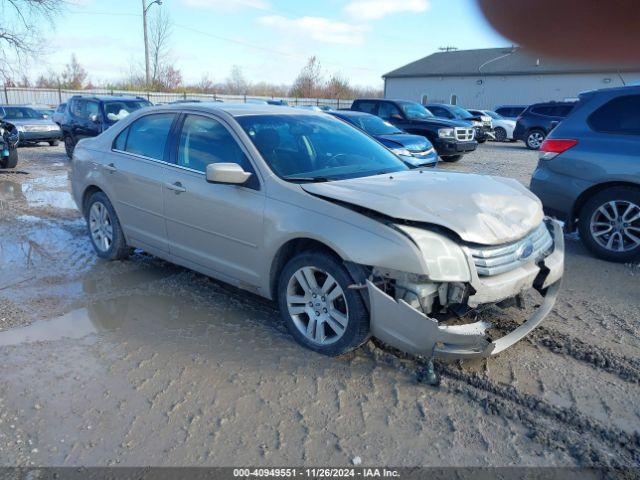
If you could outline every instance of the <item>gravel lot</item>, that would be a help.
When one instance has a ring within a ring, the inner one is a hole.
[[[430,466],[558,465],[637,466],[640,460],[640,340],[638,333],[640,287],[638,266],[605,263],[590,256],[575,237],[567,237],[566,275],[562,294],[552,314],[532,335],[495,359],[437,366],[443,380],[437,389],[421,382],[421,363],[371,343],[351,355],[329,359],[300,348],[289,337],[272,303],[139,252],[124,262],[104,263],[93,255],[82,220],[69,195],[68,164],[62,147],[21,148],[18,170],[0,173],[0,465],[349,465],[359,456],[363,465]],[[444,164],[441,168],[509,176],[527,184],[538,157],[520,144],[486,144],[456,164]],[[497,310],[489,313],[505,326],[522,321],[528,312]]]

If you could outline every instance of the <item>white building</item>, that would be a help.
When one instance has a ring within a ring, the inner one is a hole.
[[[471,108],[494,109],[497,105],[512,104],[529,104],[544,101],[574,99],[583,91],[631,84],[640,82],[640,64],[629,66],[607,66],[572,63],[525,52],[518,47],[447,51],[433,54],[397,69],[383,76],[385,84],[385,98],[410,100],[425,103],[451,103]]]

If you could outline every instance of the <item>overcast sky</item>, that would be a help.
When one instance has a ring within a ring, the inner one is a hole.
[[[495,47],[511,45],[490,28],[472,0],[163,0],[163,6],[153,5],[149,12],[159,8],[166,9],[174,24],[172,49],[176,67],[182,71],[185,82],[197,82],[205,74],[215,81],[224,81],[232,65],[240,65],[248,80],[290,84],[310,55],[317,55],[327,73],[339,72],[356,85],[381,86],[382,74],[434,52],[440,47],[450,45],[461,49]],[[142,38],[141,0],[73,0],[75,4],[68,7],[65,13],[56,19],[54,30],[43,24],[48,47],[45,61],[31,66],[32,76],[48,69],[60,70],[74,52],[90,74],[90,78],[95,82],[120,78],[131,64],[142,65],[144,54]]]

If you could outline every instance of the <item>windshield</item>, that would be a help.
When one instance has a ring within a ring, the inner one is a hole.
[[[432,118],[435,116],[423,106],[417,103],[407,102],[401,102],[400,105],[404,113],[407,118],[413,120],[418,119],[425,119]]]
[[[371,135],[392,135],[401,133],[403,132],[388,122],[378,117],[374,116],[362,115],[363,116],[348,117],[348,121],[349,121]]]
[[[42,115],[34,109],[25,107],[4,107],[5,113],[5,118],[10,120],[31,119],[42,119]]]
[[[143,100],[124,100],[120,101],[104,101],[104,109],[107,120],[111,122],[115,122],[124,118],[134,111],[146,107],[151,106],[150,102]]]
[[[450,107],[456,117],[460,119],[469,119],[473,117],[471,113],[461,107],[453,106],[451,107]]]
[[[484,111],[483,113],[489,116],[494,119],[502,119],[503,117],[496,112],[492,111]]]
[[[317,181],[364,177],[379,174],[408,170],[407,165],[383,146],[360,131],[336,119],[313,115],[251,115],[236,118],[238,122],[249,136],[269,167],[281,178],[293,181]]]

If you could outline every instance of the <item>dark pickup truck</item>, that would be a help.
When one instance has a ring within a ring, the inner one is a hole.
[[[445,161],[453,162],[459,160],[463,154],[473,151],[477,148],[477,143],[474,139],[474,129],[468,122],[456,120],[448,120],[436,117],[419,103],[400,100],[376,99],[358,99],[353,102],[351,110],[369,113],[382,118],[405,132],[427,137],[434,146],[439,156]]]

